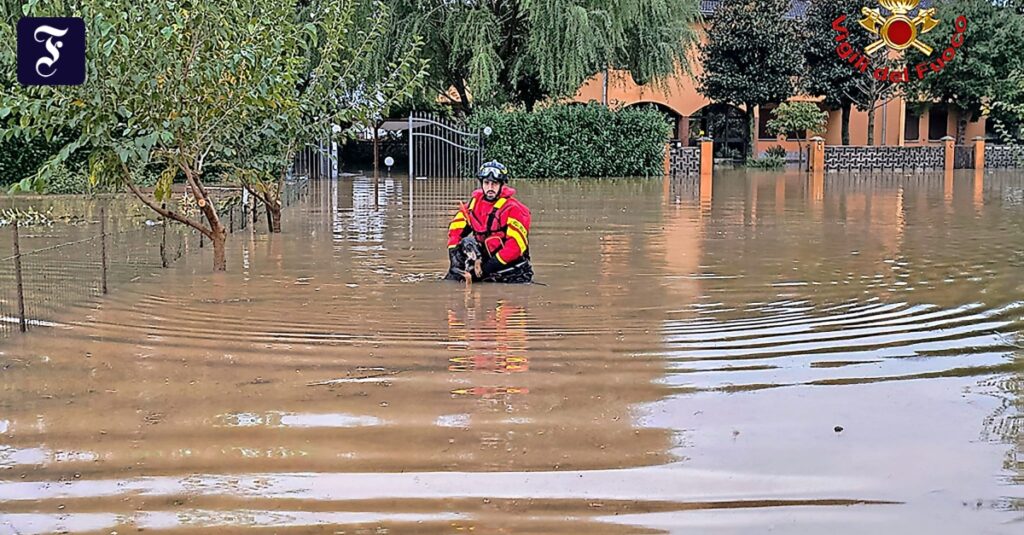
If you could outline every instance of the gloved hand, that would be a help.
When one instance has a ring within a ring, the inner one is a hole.
[[[482,268],[482,277],[486,278],[487,277],[507,267],[504,265],[494,257],[491,257],[484,261]]]

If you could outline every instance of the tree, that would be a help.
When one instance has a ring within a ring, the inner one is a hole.
[[[529,110],[542,99],[570,96],[590,77],[608,67],[628,70],[638,83],[659,82],[688,68],[688,53],[696,42],[695,22],[699,20],[698,1],[689,0],[396,0],[393,4],[397,16],[391,39],[400,39],[407,31],[419,34],[425,38],[425,53],[431,64],[428,87],[431,95],[444,95],[465,114],[471,113],[472,103],[523,104]],[[457,96],[448,94],[452,88]]]
[[[832,22],[843,15],[847,15],[843,25],[850,30],[845,40],[856,50],[863,50],[871,41],[867,32],[860,29],[856,22],[861,18],[860,9],[865,3],[861,0],[810,0],[804,23],[801,27],[804,60],[806,64],[806,70],[802,78],[803,88],[808,95],[824,97],[824,103],[828,108],[841,110],[841,136],[843,145],[850,145],[849,127],[851,112],[854,101],[849,95],[859,93],[857,85],[866,75],[839,58],[836,53],[836,32]]]
[[[803,66],[802,54],[794,21],[785,17],[790,8],[790,0],[723,0],[714,14],[701,55],[704,71],[698,80],[699,91],[710,100],[745,107],[747,118],[749,140],[754,139],[754,107],[784,101],[795,94],[795,82]],[[747,157],[752,156],[753,146],[747,143]]]
[[[1016,71],[1011,73],[1007,84],[1001,94],[995,96],[991,104],[986,111],[997,135],[1003,143],[1012,144],[1024,144],[1024,71]]]
[[[876,112],[878,108],[886,105],[901,92],[901,85],[887,80],[880,80],[871,75],[861,75],[854,83],[852,87],[846,90],[846,95],[860,111],[868,113],[866,144],[870,146],[874,145],[874,136]],[[883,69],[887,72],[895,70],[902,70],[903,66],[898,61],[886,59],[880,63],[875,63],[872,67]]]
[[[37,176],[42,180],[78,149],[88,148],[90,180],[121,184],[160,216],[192,227],[209,238],[214,246],[214,270],[226,270],[225,242],[227,234],[215,204],[204,183],[204,173],[213,161],[235,161],[250,145],[255,131],[270,137],[274,129],[266,130],[268,117],[292,115],[296,109],[296,72],[303,72],[304,53],[309,42],[316,42],[328,50],[344,50],[347,36],[361,23],[345,16],[345,9],[327,1],[308,21],[296,18],[296,3],[273,0],[221,0],[206,2],[171,0],[141,5],[129,0],[84,0],[68,4],[58,1],[44,9],[35,3],[25,5],[25,14],[77,14],[86,21],[87,49],[87,82],[81,86],[7,87],[3,94],[3,110],[12,110],[0,134],[0,140],[48,138],[53,131],[77,131],[80,136],[68,143],[41,168]],[[180,173],[188,185],[184,202],[194,198],[199,211],[196,217],[173,207],[172,182]],[[163,169],[152,193],[144,192],[137,183],[141,169],[155,165]],[[3,27],[3,66],[14,63],[12,23]],[[342,93],[327,75],[317,98],[329,100]],[[343,70],[346,56],[338,52],[334,69]]]
[[[772,111],[775,117],[767,122],[767,128],[772,135],[783,135],[789,132],[800,132],[809,131],[817,135],[823,135],[826,129],[828,114],[820,109],[816,104],[808,102],[787,102],[780,105]],[[800,163],[803,164],[803,156],[804,144],[806,136],[801,136],[796,140],[800,149]]]
[[[936,3],[936,17],[942,24],[919,39],[936,50],[929,58],[915,49],[910,49],[905,58],[912,72],[909,90],[918,94],[925,100],[943,102],[958,111],[956,138],[958,144],[964,143],[966,124],[980,116],[986,103],[995,95],[1007,94],[1012,72],[1020,71],[1024,62],[1019,51],[1024,49],[1024,17],[1013,6],[998,6],[987,0],[953,0]],[[950,36],[954,33],[955,21],[961,14],[968,22],[962,45],[955,49],[955,57],[936,73],[926,66],[923,80],[914,75],[918,64],[930,65],[936,63],[945,50],[950,47]]]

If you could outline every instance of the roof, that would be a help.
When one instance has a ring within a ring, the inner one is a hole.
[[[792,0],[790,10],[787,14],[787,18],[795,19],[802,18],[806,15],[807,8],[809,4],[809,0]],[[700,0],[700,12],[706,16],[713,15],[714,12],[722,2],[722,0]]]
[[[801,19],[805,17],[811,0],[792,0],[790,9],[787,14],[787,18],[794,19]],[[722,2],[722,0],[700,0],[700,12],[706,16],[711,16],[717,8]],[[921,0],[918,7],[923,8],[931,7],[937,0]]]

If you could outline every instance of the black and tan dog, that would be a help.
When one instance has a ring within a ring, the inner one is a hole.
[[[497,272],[484,277],[482,267],[485,259],[482,247],[474,236],[465,236],[458,245],[450,250],[450,257],[451,265],[444,279],[470,283],[475,282],[525,283],[532,283],[533,271],[528,258],[522,259]]]
[[[447,280],[452,280],[470,282],[480,281],[482,278],[483,253],[479,243],[474,236],[465,236],[453,250],[451,256],[451,266],[445,278]]]

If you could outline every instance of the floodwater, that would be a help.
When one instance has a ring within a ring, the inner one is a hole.
[[[799,175],[720,173],[711,188],[695,179],[519,182],[520,197],[534,212],[531,246],[538,286],[472,285],[443,281],[447,219],[473,182],[354,178],[312,182],[309,200],[287,210],[283,236],[236,234],[230,238],[229,273],[211,274],[209,258],[172,267],[154,278],[120,288],[96,305],[67,311],[59,325],[0,341],[0,533],[227,532],[258,526],[275,533],[929,533],[1020,533],[1024,523],[1024,358],[1024,174],[828,176],[822,184]]]

